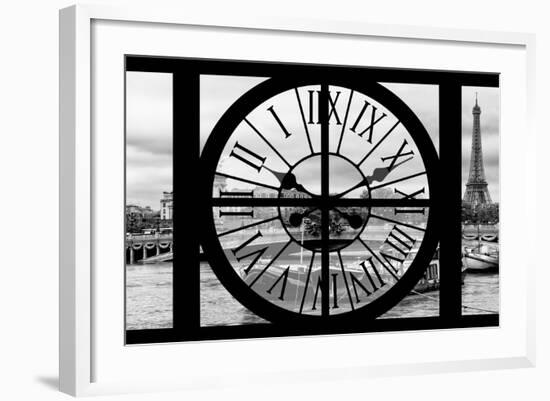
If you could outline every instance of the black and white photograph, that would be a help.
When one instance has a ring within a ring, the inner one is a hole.
[[[466,0],[452,3],[432,0],[357,1],[281,0],[269,3],[250,0],[175,1],[171,0],[31,1],[2,3],[2,119],[2,262],[1,400],[53,401],[85,397],[116,400],[285,401],[421,400],[426,401],[549,400],[550,355],[549,270],[544,261],[550,217],[544,210],[550,196],[550,141],[545,115],[550,106],[550,28],[546,3]]]
[[[125,278],[127,343],[133,343],[444,328],[499,325],[499,98],[498,75],[485,75],[347,67],[128,57],[126,75],[126,161]]]

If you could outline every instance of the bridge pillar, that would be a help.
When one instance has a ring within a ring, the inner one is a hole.
[[[148,258],[146,257],[148,257],[146,244],[144,243],[142,247],[143,251],[143,257],[142,259],[144,260]]]
[[[132,264],[134,264],[134,251],[132,246],[130,246],[130,259],[129,263]]]
[[[157,242],[156,247],[156,255],[157,257],[160,253],[160,248]]]

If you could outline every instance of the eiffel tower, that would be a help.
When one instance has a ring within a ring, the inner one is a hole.
[[[481,110],[478,105],[477,94],[476,92],[475,105],[472,110],[473,118],[472,144],[471,153],[469,179],[466,185],[466,189],[463,200],[475,207],[482,205],[491,203],[491,198],[488,190],[488,186],[485,177],[483,161],[482,146],[480,124],[480,118]]]

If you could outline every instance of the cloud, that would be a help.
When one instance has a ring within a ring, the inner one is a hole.
[[[158,209],[162,192],[172,190],[173,127],[172,120],[172,74],[156,73],[128,72],[127,77],[127,200]],[[498,199],[499,127],[499,89],[479,88],[465,88],[463,92],[462,127],[462,163],[463,189],[468,176],[470,157],[473,99],[477,90],[482,113],[481,124],[486,178],[494,201]],[[284,150],[284,158],[292,165],[310,153],[294,90],[281,95],[281,101],[273,103],[271,100],[261,105],[249,115],[249,119],[256,127],[277,149]],[[201,81],[200,128],[200,141],[201,151],[214,126],[230,105],[247,91],[267,78],[251,77],[202,76]],[[439,137],[438,90],[437,85],[399,84],[383,84],[401,98],[420,119],[438,150]],[[233,160],[228,160],[228,156],[236,141],[254,151],[266,156],[271,167],[280,171],[286,170],[285,164],[257,135],[249,126],[243,123],[237,129],[223,152],[224,165],[236,175],[246,176],[250,174],[249,167]],[[381,158],[395,153],[406,136],[402,126],[385,142],[365,165],[363,173],[368,174],[381,163]],[[350,159],[358,161],[365,155],[372,145],[349,130],[351,118],[344,133],[342,145]],[[331,167],[334,184],[330,192],[336,192],[355,180],[354,173],[346,163],[332,162]],[[301,166],[300,177],[312,192],[317,192],[320,186],[319,168],[316,162]],[[273,104],[291,135],[286,139],[277,123],[266,110]],[[320,131],[318,126],[310,125],[309,132],[315,152],[320,150]],[[419,161],[404,164],[400,169],[402,176],[419,171]],[[330,149],[335,151],[340,133],[340,126],[332,125]],[[268,173],[257,174],[258,181],[277,186],[277,180]],[[375,136],[380,137],[394,122],[389,117],[381,123]],[[338,113],[343,119],[348,95],[343,92],[338,103]],[[307,114],[307,88],[302,88],[300,97]],[[422,183],[420,179],[405,185],[404,190],[409,192]],[[352,105],[351,112],[357,115],[364,101],[359,100]],[[233,181],[232,186],[243,188],[247,185]],[[410,144],[408,149],[418,154],[415,144]],[[379,104],[380,111],[385,109]]]
[[[437,85],[406,84],[394,83],[386,83],[382,84],[389,89],[406,103],[420,120],[426,129],[437,150],[439,147],[439,117],[438,113],[439,101],[439,89]]]
[[[172,105],[172,74],[141,72],[127,72],[126,81],[126,190],[127,202],[144,206],[148,205],[155,209],[159,209],[162,191],[172,191],[172,142],[173,138]]]

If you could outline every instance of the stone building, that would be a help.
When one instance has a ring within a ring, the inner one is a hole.
[[[173,192],[167,192],[165,191],[161,200],[160,201],[161,207],[160,212],[160,216],[161,220],[172,220],[173,218]]]

